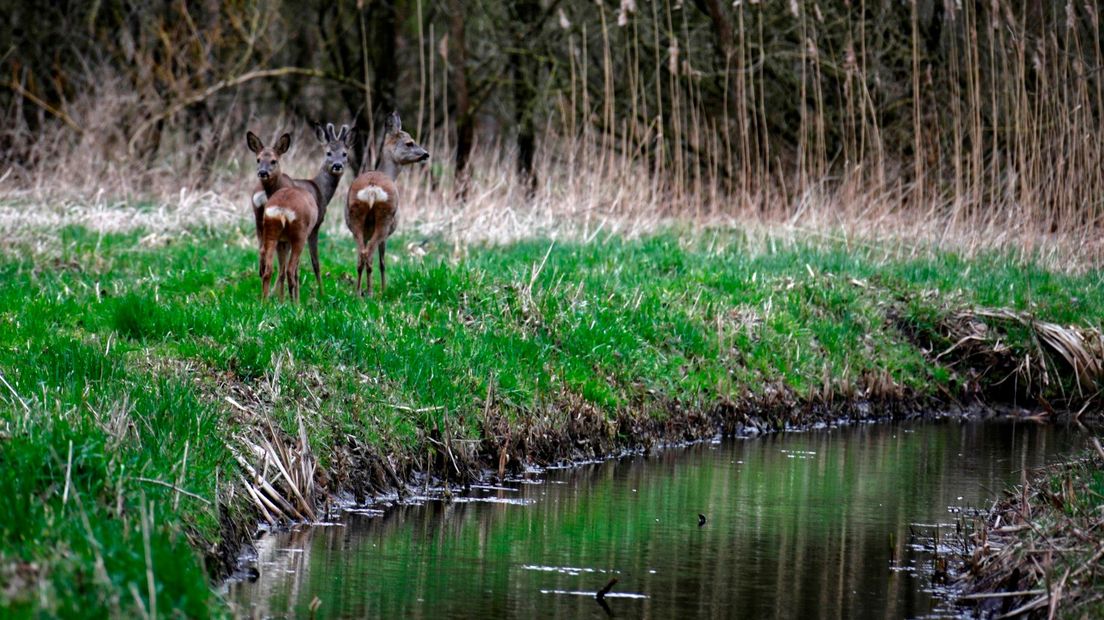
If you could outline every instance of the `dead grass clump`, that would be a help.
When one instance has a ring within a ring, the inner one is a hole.
[[[1029,478],[1025,471],[1023,483],[1012,490],[991,510],[970,540],[972,548],[963,559],[965,571],[958,580],[965,593],[960,600],[974,602],[984,614],[1000,617],[1024,616],[1053,618],[1059,613],[1064,617],[1093,617],[1104,608],[1104,573],[1101,569],[1104,547],[1098,533],[1104,525],[1104,497],[1100,486],[1104,469],[1104,450],[1095,438],[1092,451],[1075,461],[1054,466]]]
[[[315,490],[316,462],[310,447],[302,417],[298,416],[299,432],[297,437],[286,437],[274,429],[270,422],[266,420],[266,434],[240,435],[237,439],[249,452],[250,459],[235,450],[234,456],[246,474],[242,476],[242,486],[266,521],[273,524],[283,521],[317,521],[315,507],[318,503]]]
[[[1045,408],[1061,405],[1075,411],[1099,400],[1104,384],[1104,337],[1098,328],[1061,325],[1037,319],[1028,313],[1002,309],[974,309],[961,311],[951,315],[939,325],[943,337],[950,345],[935,353],[937,359],[967,375],[969,391],[1003,395],[1007,400],[1024,399],[1027,404],[1041,403]]]

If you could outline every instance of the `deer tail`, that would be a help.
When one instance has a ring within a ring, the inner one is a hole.
[[[360,201],[364,202],[371,206],[378,202],[387,202],[390,198],[389,194],[382,188],[376,185],[368,185],[360,189],[356,194],[356,198]]]

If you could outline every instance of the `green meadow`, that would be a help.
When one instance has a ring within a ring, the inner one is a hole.
[[[945,251],[904,258],[882,248],[756,237],[730,231],[668,232],[638,239],[613,238],[589,243],[537,240],[456,251],[444,240],[395,237],[389,245],[388,289],[367,300],[353,296],[354,250],[351,239],[322,239],[325,294],[321,299],[304,260],[302,303],[262,302],[252,231],[198,232],[151,247],[142,232],[108,236],[73,227],[62,230],[62,251],[49,257],[12,251],[0,255],[0,611],[5,617],[176,615],[199,617],[227,613],[211,584],[225,571],[225,558],[264,516],[241,488],[248,437],[304,437],[317,464],[319,496],[371,490],[353,454],[374,454],[399,464],[398,477],[435,467],[454,446],[466,446],[469,465],[499,466],[497,447],[515,429],[564,429],[579,411],[587,411],[607,446],[630,448],[643,443],[622,420],[642,420],[640,428],[675,428],[678,416],[739,412],[752,403],[817,404],[827,415],[849,411],[848,403],[904,401],[930,407],[992,394],[1017,403],[1007,375],[985,372],[976,358],[961,357],[951,325],[962,310],[1001,308],[1062,325],[1099,329],[1104,310],[1104,273],[1059,274],[1001,254],[965,258]],[[1007,357],[1041,350],[1030,327],[993,320],[988,332]],[[1037,390],[1050,404],[1078,403],[1086,388],[1051,355],[1052,381]],[[783,407],[761,422],[767,430],[807,420]],[[572,458],[581,448],[565,434],[563,447],[540,452],[540,458]]]

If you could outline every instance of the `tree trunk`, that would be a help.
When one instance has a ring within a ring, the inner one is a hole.
[[[732,26],[724,12],[724,7],[719,0],[699,0],[697,3],[699,8],[709,16],[714,32],[714,41],[717,53],[722,62],[722,67],[726,65],[734,50]]]
[[[352,6],[350,11],[341,3],[322,6],[319,27],[336,73],[348,75],[371,86],[369,92],[357,88],[346,86],[341,89],[341,99],[357,130],[350,158],[350,166],[357,172],[364,170],[371,164],[369,146],[380,134],[375,130],[383,128],[386,116],[398,107],[396,92],[400,75],[396,52],[399,34],[397,8],[394,0],[378,0],[359,10]],[[345,123],[345,119],[318,119],[328,122]],[[340,33],[340,24],[348,24]],[[334,19],[324,19],[332,14]]]
[[[373,109],[371,113],[374,127],[381,128],[385,126],[386,119],[391,112],[398,110],[397,87],[400,75],[396,52],[398,45],[398,18],[395,0],[383,0],[370,3],[365,17],[369,43],[368,56],[372,72]]]
[[[466,198],[468,186],[468,176],[467,167],[470,157],[474,139],[474,111],[470,109],[470,103],[466,62],[467,58],[464,34],[464,0],[449,0],[449,19],[450,30],[449,34],[450,84],[454,94],[455,108],[455,119],[457,135],[455,159],[455,175],[457,183],[457,196],[462,200]]]
[[[535,129],[534,106],[539,69],[531,45],[527,45],[526,38],[533,38],[539,29],[540,9],[538,0],[518,0],[514,5],[515,16],[514,48],[509,54],[512,74],[515,121],[517,132],[517,158],[518,172],[526,188],[527,198],[531,199],[536,189],[538,180],[533,169],[535,153]]]

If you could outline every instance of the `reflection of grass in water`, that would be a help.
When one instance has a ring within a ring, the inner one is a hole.
[[[142,245],[140,231],[116,236],[70,226],[61,232],[63,255],[49,263],[9,254],[0,265],[0,368],[19,398],[0,385],[0,458],[4,467],[0,529],[4,568],[25,584],[7,605],[20,612],[82,610],[91,615],[134,612],[135,596],[149,605],[141,513],[146,506],[159,612],[176,607],[190,614],[212,604],[200,559],[185,550],[218,542],[221,534],[216,506],[175,492],[172,485],[224,505],[239,522],[244,500],[229,492],[238,470],[225,442],[241,429],[242,419],[224,399],[230,388],[248,390],[281,428],[295,434],[300,413],[322,467],[336,467],[334,446],[352,440],[404,456],[426,454],[425,430],[447,428],[454,438],[481,438],[485,395],[493,384],[494,413],[514,421],[541,417],[552,427],[564,424],[566,413],[553,405],[578,397],[606,416],[641,408],[660,419],[669,413],[660,403],[679,402],[692,409],[781,387],[802,396],[856,393],[872,375],[925,396],[954,387],[955,376],[927,360],[887,317],[896,297],[907,297],[904,320],[935,323],[947,301],[1033,309],[1042,318],[1075,323],[1103,314],[1104,285],[1098,275],[1055,275],[994,256],[966,262],[950,255],[886,262],[877,251],[785,243],[775,250],[753,253],[741,236],[713,232],[689,241],[672,233],[639,240],[584,245],[535,241],[482,249],[456,261],[431,240],[424,260],[406,255],[401,238],[390,243],[389,289],[383,300],[351,297],[352,244],[347,240],[322,240],[328,295],[320,304],[307,274],[304,305],[259,304],[256,259],[249,231],[179,241],[153,250]],[[856,471],[824,482],[847,496]]]

